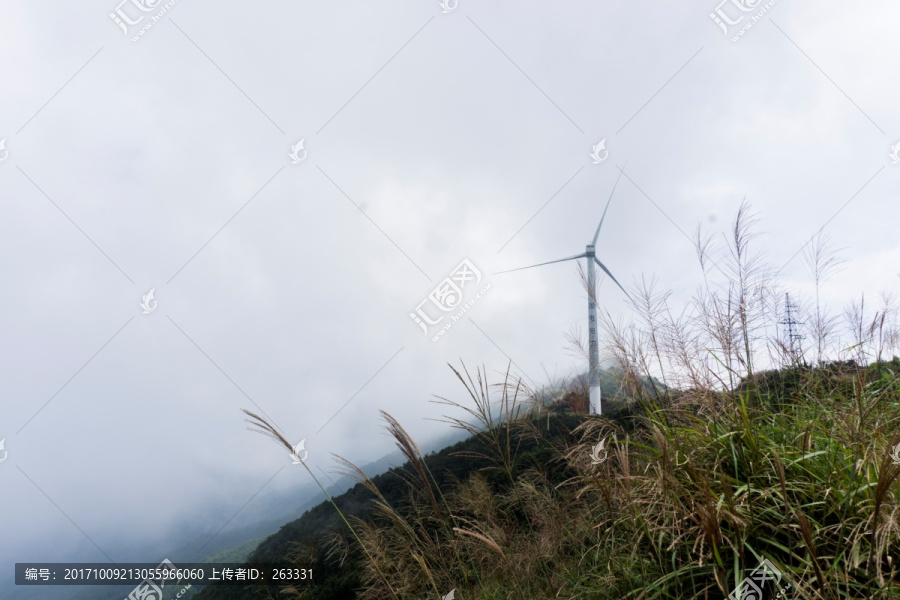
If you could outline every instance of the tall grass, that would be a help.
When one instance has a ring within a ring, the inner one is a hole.
[[[605,350],[628,398],[603,405],[614,416],[589,416],[547,411],[542,393],[506,376],[491,386],[484,370],[453,369],[466,391],[467,401],[437,399],[461,415],[448,417],[450,425],[469,431],[480,448],[460,454],[459,460],[478,461],[480,469],[442,489],[410,435],[387,413],[387,426],[412,468],[406,471],[409,502],[389,506],[373,482],[348,462],[344,463],[377,496],[371,517],[353,524],[354,540],[366,558],[361,599],[441,597],[455,587],[456,598],[715,599],[726,598],[764,558],[782,572],[783,599],[900,598],[900,466],[891,459],[891,450],[900,443],[900,359],[889,360],[900,342],[896,303],[886,295],[873,311],[863,297],[836,316],[820,303],[820,287],[841,262],[821,235],[810,242],[806,254],[816,297],[800,303],[806,348],[798,354],[780,332],[783,290],[755,248],[755,218],[743,203],[727,234],[717,239],[698,231],[696,246],[705,280],[691,300],[680,307],[652,281],[635,286],[634,320],[624,321],[605,314]],[[592,461],[589,451],[601,440],[607,440],[605,461]],[[585,396],[587,391],[573,381],[567,391]]]

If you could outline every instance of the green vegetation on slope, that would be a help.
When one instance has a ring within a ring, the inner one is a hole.
[[[414,460],[356,486],[334,501],[354,527],[361,544],[346,528],[332,505],[321,504],[262,543],[250,562],[314,561],[315,586],[281,590],[278,598],[437,598],[456,588],[456,598],[725,598],[764,557],[777,567],[794,598],[900,598],[900,505],[897,501],[899,466],[893,464],[889,453],[900,437],[900,360],[864,368],[844,365],[765,372],[741,382],[733,392],[708,396],[697,391],[671,392],[667,401],[647,395],[614,415],[601,417],[523,412],[441,452],[416,459],[414,444],[390,417],[388,427]],[[205,590],[197,600],[250,598],[246,589],[224,587]],[[609,440],[603,462],[594,465],[590,454],[599,439]]]
[[[356,598],[355,590],[361,587],[362,558],[359,550],[350,546],[350,534],[332,505],[325,501],[307,512],[301,518],[286,525],[259,545],[247,562],[254,563],[281,563],[288,559],[311,564],[315,574],[315,585],[304,589],[306,598],[313,600]],[[434,477],[433,485],[449,492],[461,481],[488,465],[487,461],[473,455],[485,451],[483,443],[477,438],[470,438],[424,457],[425,464]],[[407,483],[414,474],[414,467],[409,462],[371,479],[387,502],[396,507],[409,507],[412,501]],[[372,516],[376,496],[362,484],[358,484],[333,500],[348,519]],[[523,470],[547,462],[550,449],[536,440],[520,440],[517,470]],[[197,600],[235,600],[245,598],[247,592],[239,587],[212,586],[197,596]],[[567,435],[583,418],[569,415],[561,419],[554,419],[546,435],[551,439]],[[487,478],[499,490],[503,487],[498,474]],[[350,550],[345,557],[335,556],[339,549]]]

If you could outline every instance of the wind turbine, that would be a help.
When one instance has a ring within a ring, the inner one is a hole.
[[[630,296],[605,265],[596,257],[595,248],[604,219],[616,187],[621,176],[621,170],[609,197],[592,241],[586,247],[585,252],[569,257],[501,272],[506,273],[572,260],[587,258],[588,308],[589,336],[589,366],[590,414],[601,414],[601,390],[598,371],[599,363],[599,354],[597,328],[597,310],[595,298],[596,282],[596,274],[595,267],[599,267],[622,291],[630,301]]]

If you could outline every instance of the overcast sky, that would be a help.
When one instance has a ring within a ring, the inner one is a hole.
[[[732,24],[726,33],[711,19],[717,0],[630,2],[448,1],[386,2],[248,2],[178,0],[141,36],[131,40],[167,3],[106,0],[67,3],[0,0],[0,253],[0,436],[9,455],[0,467],[0,569],[24,560],[118,560],[128,540],[140,540],[188,517],[214,530],[256,494],[308,482],[309,475],[267,439],[246,431],[240,408],[264,412],[294,442],[305,438],[309,465],[329,471],[333,452],[363,464],[392,450],[377,413],[386,409],[422,441],[446,433],[433,394],[465,399],[446,362],[484,365],[494,378],[510,360],[533,382],[584,368],[566,349],[565,332],[587,319],[575,262],[497,276],[498,271],[577,254],[589,242],[617,175],[624,170],[596,251],[623,285],[652,276],[682,300],[703,280],[688,237],[699,222],[712,229],[726,227],[745,196],[759,215],[760,245],[788,291],[809,294],[809,276],[796,253],[823,224],[849,262],[826,286],[825,298],[838,307],[854,295],[899,289],[900,166],[888,156],[900,140],[899,7],[896,2],[774,2],[729,0],[718,8]],[[434,343],[409,316],[420,305],[433,318],[441,314],[427,296],[466,259],[481,273],[462,290],[466,303],[491,284],[460,321]],[[629,314],[623,295],[606,282],[599,301],[614,314]],[[134,24],[122,29],[109,15],[117,10]],[[605,139],[599,165],[591,157],[592,146]],[[765,12],[736,42],[731,39],[760,12]]]

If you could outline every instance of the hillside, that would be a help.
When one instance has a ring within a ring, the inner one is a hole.
[[[354,592],[360,585],[360,552],[351,553],[342,565],[329,560],[329,540],[333,540],[335,531],[346,537],[350,533],[333,505],[326,500],[307,511],[301,518],[284,525],[276,534],[267,538],[250,556],[248,563],[283,563],[287,557],[303,562],[310,560],[317,575],[315,586],[307,589],[304,597],[312,599],[355,598]],[[587,411],[586,376],[582,375],[540,390],[532,395],[531,401],[540,408],[534,417],[536,424],[542,431],[542,437],[516,438],[518,456],[514,468],[516,476],[529,469],[546,468],[554,454],[553,445],[561,446],[573,442],[572,432],[583,419]],[[503,477],[491,470],[490,450],[480,436],[472,436],[423,457],[435,487],[448,492],[477,472],[489,470],[488,480],[498,492],[503,488]],[[372,478],[369,486],[359,483],[332,499],[349,522],[371,516],[376,499],[400,510],[408,508],[411,502],[407,485],[415,473],[414,466],[407,460],[401,467],[394,467]],[[625,394],[620,374],[612,369],[600,373],[604,405],[623,414]],[[241,588],[223,586],[209,588],[197,595],[198,600],[233,600],[244,597]],[[559,481],[572,474],[561,469],[553,471],[552,480]],[[648,380],[643,382],[646,389],[662,385]],[[496,415],[498,425],[511,415]],[[370,489],[373,484],[382,495],[379,499]],[[362,472],[371,473],[371,469],[363,468]]]
[[[300,518],[286,525],[259,545],[247,562],[282,563],[286,557],[294,557],[303,562],[305,556],[315,557],[312,563],[317,583],[302,596],[311,600],[356,598],[354,591],[360,587],[361,557],[358,551],[351,552],[343,564],[328,559],[327,541],[331,532],[340,532],[345,537],[349,534],[334,506],[325,501],[310,510]],[[447,492],[480,470],[490,466],[490,461],[472,456],[486,451],[483,441],[475,437],[470,438],[425,456],[424,461],[434,478],[435,487]],[[570,414],[552,419],[544,440],[517,440],[519,453],[515,467],[517,474],[533,468],[545,469],[552,456],[551,441],[571,442],[571,432],[585,417]],[[402,467],[396,467],[370,480],[382,494],[382,500],[401,510],[407,510],[411,504],[407,482],[416,475],[414,467],[407,461]],[[348,520],[370,516],[377,498],[365,485],[357,484],[333,500]],[[209,587],[196,596],[196,600],[234,600],[245,598],[246,592],[239,587]],[[503,488],[502,477],[495,473],[487,479],[499,490]],[[560,482],[566,475],[565,469],[551,469],[552,477]]]
[[[315,575],[315,586],[274,590],[276,598],[335,599],[442,597],[455,588],[455,598],[724,598],[764,565],[778,575],[762,588],[799,598],[900,598],[900,505],[898,501],[900,461],[891,461],[892,444],[900,444],[900,360],[861,367],[851,362],[763,372],[741,380],[733,391],[667,390],[663,397],[638,393],[629,406],[602,417],[579,415],[555,407],[539,412],[511,410],[508,399],[499,401],[504,421],[486,415],[488,427],[463,441],[418,460],[414,445],[400,425],[386,415],[390,430],[410,462],[361,483],[333,500],[353,528],[350,532],[334,505],[320,504],[261,543],[248,562],[311,562]],[[261,596],[237,587],[215,587],[197,594],[197,600],[234,600]],[[476,397],[481,408],[488,400],[487,393]],[[602,452],[595,445],[601,438],[607,442]]]

